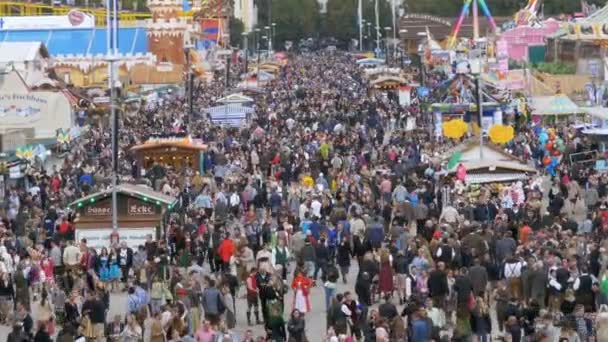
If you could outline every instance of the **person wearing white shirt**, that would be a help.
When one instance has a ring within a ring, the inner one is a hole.
[[[506,280],[508,281],[508,285],[510,290],[511,296],[518,299],[522,298],[523,291],[522,286],[521,274],[523,269],[527,264],[526,262],[518,258],[509,258],[505,263],[503,273]]]
[[[321,218],[321,209],[322,205],[318,198],[315,198],[311,203],[311,208],[312,214],[314,217]]]
[[[310,211],[309,210],[308,206],[306,202],[304,202],[300,204],[299,209],[299,215],[300,221],[303,221],[305,218],[305,214]]]

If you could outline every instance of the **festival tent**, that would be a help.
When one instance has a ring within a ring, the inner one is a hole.
[[[242,93],[234,93],[236,94],[231,94],[220,99],[216,101],[217,103],[226,104],[244,104],[253,103],[254,99],[248,96],[246,96]]]
[[[574,116],[585,112],[569,98],[565,95],[561,94],[556,94],[558,95],[532,97],[530,101],[530,106],[532,109],[532,115],[540,117],[555,117],[555,119],[566,116]]]
[[[241,127],[244,122],[248,121],[250,114],[254,112],[252,108],[236,104],[227,104],[223,105],[212,107],[205,109],[205,112],[209,114],[212,122],[217,125],[224,125],[234,127]]]

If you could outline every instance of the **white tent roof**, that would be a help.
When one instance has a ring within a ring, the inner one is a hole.
[[[385,63],[385,60],[376,58],[365,58],[356,61],[357,65],[380,65]]]
[[[533,108],[532,115],[569,115],[583,113],[584,111],[579,108],[568,96],[561,94],[556,95],[532,97],[530,105]]]
[[[254,99],[245,95],[241,93],[234,93],[236,94],[231,94],[220,99],[216,101],[217,103],[226,104],[239,104],[250,103],[254,102]]]
[[[608,120],[608,108],[606,107],[601,107],[598,106],[594,107],[583,107],[579,108],[584,112],[593,117],[604,120]]]
[[[460,151],[462,154],[458,164],[461,163],[465,166],[468,171],[475,170],[487,169],[491,171],[497,169],[511,170],[511,173],[535,173],[538,171],[533,167],[528,165],[520,161],[515,157],[506,152],[502,151],[495,147],[485,144],[481,148],[478,142],[473,142],[471,143],[466,143],[451,150],[450,154],[445,156],[448,160],[453,152]],[[451,169],[447,172],[456,172],[457,164]],[[480,155],[480,148],[482,153]],[[479,158],[483,155],[482,159]]]
[[[236,104],[226,104],[228,105],[223,105],[212,107],[205,109],[205,112],[209,114],[213,123],[219,125],[228,125],[234,127],[240,127],[243,122],[247,120],[248,115],[254,112],[252,108]]]
[[[41,42],[0,42],[0,63],[19,62],[33,61],[36,57],[39,52],[44,57],[49,57],[47,50]]]

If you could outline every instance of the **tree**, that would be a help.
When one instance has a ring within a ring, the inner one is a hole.
[[[347,41],[357,35],[357,0],[329,0],[327,3],[327,11],[324,18],[324,36],[328,37],[332,37],[342,41]]]
[[[319,25],[319,5],[316,0],[259,0],[258,3],[258,27],[263,29],[265,26],[269,26],[270,22],[268,19],[271,14],[272,22],[276,23],[275,32],[275,45],[278,49],[284,41],[289,40],[296,41],[300,39],[315,36]],[[272,2],[272,6],[271,11],[267,6]]]
[[[241,46],[243,43],[243,39],[242,34],[245,30],[244,24],[240,19],[233,17],[231,17],[229,23],[230,41],[230,45],[233,47]]]
[[[327,4],[327,12],[324,19],[324,25],[323,34],[329,37],[333,37],[342,41],[348,41],[351,39],[357,39],[359,35],[358,20],[358,0],[329,0]],[[388,27],[392,27],[392,13],[389,0],[378,0],[380,28]],[[375,0],[362,0],[362,12],[364,20],[371,23],[371,32],[373,37],[375,37]],[[367,34],[367,28],[364,28],[364,34]],[[385,33],[383,29],[381,33],[384,37]]]

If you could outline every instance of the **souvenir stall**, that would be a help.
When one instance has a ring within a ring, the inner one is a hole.
[[[189,136],[181,137],[173,137],[152,137],[142,144],[137,145],[131,148],[131,151],[135,153],[140,164],[145,169],[149,169],[155,164],[166,166],[170,166],[178,169],[184,166],[188,166],[196,169],[200,164],[203,154],[208,147],[200,141],[193,139]]]
[[[117,185],[118,228],[115,232],[112,228],[112,193],[111,188],[79,199],[68,205],[68,210],[72,209],[78,214],[75,223],[75,236],[76,242],[86,238],[88,246],[98,249],[117,243],[126,242],[129,247],[136,248],[140,245],[144,245],[149,234],[155,239],[160,238],[163,227],[163,217],[165,213],[176,205],[176,198],[156,192],[149,188],[144,186],[128,184]]]

